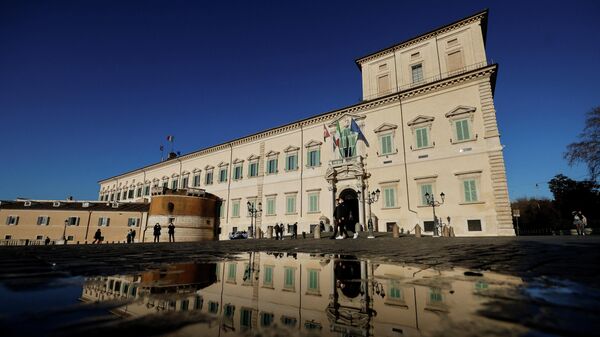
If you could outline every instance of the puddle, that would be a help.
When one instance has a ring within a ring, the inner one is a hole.
[[[541,278],[527,281],[513,276],[461,269],[437,270],[358,259],[352,256],[267,253],[242,254],[234,260],[197,264],[173,264],[135,274],[91,277],[77,277],[56,279],[42,288],[24,289],[0,284],[0,328],[5,336],[106,336],[110,334],[156,336],[488,336],[565,336],[588,335],[599,328],[600,296],[599,291],[575,283]]]

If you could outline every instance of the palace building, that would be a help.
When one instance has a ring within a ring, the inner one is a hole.
[[[320,221],[331,225],[335,198],[342,197],[351,207],[353,220],[365,228],[369,218],[373,219],[375,231],[385,232],[397,225],[401,232],[413,233],[417,225],[427,234],[432,234],[435,226],[433,210],[439,225],[451,226],[457,236],[481,236],[514,235],[507,186],[503,153],[494,105],[494,90],[498,65],[488,60],[486,52],[487,11],[483,11],[426,33],[359,58],[355,61],[362,75],[363,98],[360,103],[338,109],[139,168],[99,181],[99,197],[100,201],[143,202],[153,198],[152,191],[165,187],[171,190],[202,189],[221,198],[219,239],[226,239],[231,232],[251,230],[251,226],[263,232],[277,223],[298,224],[298,233],[311,232]],[[248,204],[263,211],[251,217]],[[431,206],[425,195],[435,196],[436,207]],[[371,192],[380,190],[378,200],[370,200]]]

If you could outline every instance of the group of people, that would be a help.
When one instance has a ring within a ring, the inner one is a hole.
[[[156,223],[153,229],[154,238],[154,242],[160,242],[160,237],[162,228],[159,223]],[[174,233],[175,235],[175,226],[172,221],[168,224],[169,243],[170,242],[175,242]]]
[[[136,231],[133,229],[129,229],[129,230],[126,237],[127,243],[131,243],[135,242]]]
[[[581,211],[575,211],[572,213],[574,217],[573,222],[574,226],[575,225],[577,232],[578,235],[585,235],[585,228],[587,225],[587,218],[583,215]]]
[[[333,234],[329,239],[344,239],[348,238],[348,234],[347,230],[348,226],[352,226],[352,213],[350,209],[345,205],[344,201],[341,197],[337,199],[337,204],[334,211],[334,230]],[[358,236],[358,232],[354,231],[354,227],[350,229],[355,232],[353,237],[355,240]]]
[[[283,238],[285,227],[283,223],[280,224],[276,223],[274,227],[275,237],[276,240],[283,240]],[[297,221],[296,223],[295,223],[291,225],[287,224],[288,232],[292,233],[291,239],[297,239],[298,225]]]

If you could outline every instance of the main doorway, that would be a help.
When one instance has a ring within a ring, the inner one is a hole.
[[[359,215],[359,203],[358,196],[357,192],[352,189],[346,189],[341,192],[339,197],[344,200],[344,203],[348,208],[350,212],[348,225],[347,230],[354,232],[356,223],[360,222]]]

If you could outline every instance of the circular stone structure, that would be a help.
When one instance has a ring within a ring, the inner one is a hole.
[[[152,196],[148,216],[148,224],[144,234],[144,242],[153,242],[153,229],[156,223],[160,224],[161,228],[160,242],[168,242],[169,238],[168,233],[168,226],[171,221],[175,226],[175,241],[180,242],[201,241],[216,240],[218,237],[217,231],[219,226],[219,211],[221,204],[220,198],[201,189],[184,189],[172,190],[164,188],[155,188],[152,192]]]

